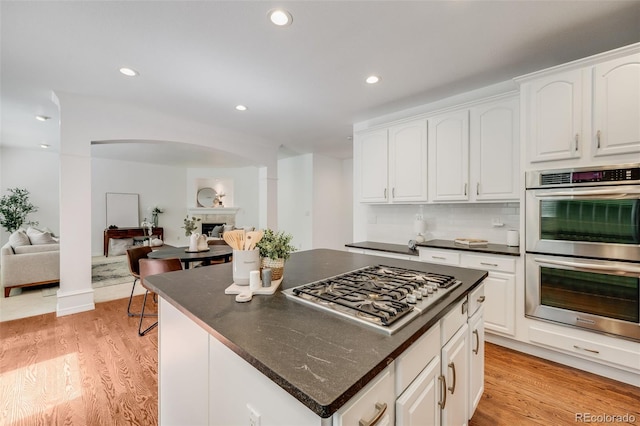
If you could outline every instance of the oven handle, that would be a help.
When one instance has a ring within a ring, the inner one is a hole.
[[[612,266],[579,262],[575,262],[534,258],[534,261],[541,264],[547,264],[572,267],[584,269],[590,269],[595,270],[617,272],[636,273],[640,273],[640,267],[630,266],[622,266],[618,263],[616,266]]]
[[[632,186],[626,186],[624,187],[619,187],[603,189],[598,189],[586,190],[576,189],[565,191],[561,191],[538,193],[536,191],[535,196],[538,198],[562,197],[571,196],[599,196],[597,197],[606,196],[616,199],[624,197],[630,194],[632,195],[636,195],[640,194],[640,187]]]

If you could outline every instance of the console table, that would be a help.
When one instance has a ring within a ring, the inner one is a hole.
[[[105,229],[104,234],[103,249],[104,247],[104,256],[108,257],[109,239],[115,239],[141,237],[146,235],[147,228],[116,228],[114,229]],[[160,239],[164,241],[163,227],[154,227],[152,233],[153,235],[157,235]]]

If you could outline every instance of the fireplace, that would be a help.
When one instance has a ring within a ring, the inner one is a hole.
[[[216,226],[221,226],[227,224],[225,223],[202,223],[202,231],[201,233],[208,236],[211,236],[211,233]]]

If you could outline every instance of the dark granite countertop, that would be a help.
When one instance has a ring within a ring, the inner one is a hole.
[[[462,298],[488,275],[484,271],[352,253],[342,251],[321,249],[297,252],[287,261],[281,290],[371,265],[383,264],[453,275],[464,283],[446,296],[439,303],[392,335],[288,299],[278,290],[274,296],[254,296],[250,303],[236,303],[234,295],[225,295],[224,290],[232,281],[232,264],[228,263],[157,275],[146,279],[149,287],[322,418],[328,418],[343,405],[441,318],[453,304]]]
[[[399,244],[394,244],[375,242],[365,241],[363,242],[351,243],[344,245],[347,247],[362,249],[372,250],[377,251],[382,251],[408,255],[415,256],[419,256],[418,250],[413,250],[408,247],[408,244],[403,245]]]
[[[416,244],[420,247],[425,247],[443,249],[450,249],[482,253],[502,255],[520,256],[520,247],[516,247],[499,244],[488,243],[487,246],[479,247],[470,247],[454,243],[452,240],[440,240],[436,239]]]

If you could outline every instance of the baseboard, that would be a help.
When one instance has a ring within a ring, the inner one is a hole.
[[[485,335],[485,340],[491,343],[551,361],[591,373],[612,379],[620,382],[635,386],[640,386],[640,374],[594,362],[566,354],[550,349],[530,344],[487,332]]]
[[[94,290],[91,288],[85,290],[79,291],[64,292],[60,289],[57,293],[57,305],[56,312],[57,316],[63,316],[96,309],[95,308],[94,299]]]

